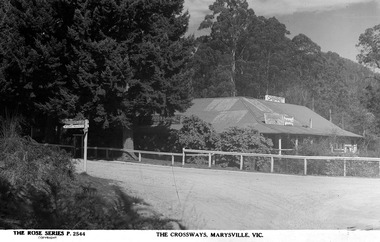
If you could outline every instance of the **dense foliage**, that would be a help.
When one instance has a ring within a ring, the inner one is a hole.
[[[60,119],[77,117],[89,119],[91,132],[95,135],[98,130],[108,128],[132,128],[134,124],[149,119],[151,114],[156,113],[169,117],[177,110],[184,110],[189,104],[191,70],[185,69],[193,50],[193,37],[184,37],[187,27],[189,16],[187,12],[183,12],[183,1],[97,0],[55,0],[51,1],[39,0],[5,0],[0,3],[0,104],[0,109],[15,107],[32,125],[46,128],[45,139],[56,136]]]
[[[266,153],[270,153],[273,144],[271,140],[264,137],[258,133],[255,129],[251,127],[245,128],[231,127],[225,131],[220,134],[220,150],[230,152],[258,153],[264,154]],[[244,162],[246,169],[262,170],[262,169],[265,164],[265,159],[253,157],[246,157]],[[231,163],[237,166],[240,162],[240,157],[234,156],[235,157],[227,156],[219,156],[219,163],[226,165],[231,165]]]
[[[220,144],[220,149],[224,151],[233,152],[259,153],[270,153],[270,150],[273,145],[272,141],[264,137],[258,133],[255,129],[251,127],[245,128],[232,127],[221,133],[220,138],[221,139]]]
[[[185,117],[182,124],[182,128],[177,132],[172,134],[177,137],[176,147],[192,149],[207,150],[214,150],[219,148],[220,137],[216,132],[212,126],[212,125],[202,120],[196,116],[191,116],[189,117]]]
[[[136,201],[124,194],[118,187],[107,186],[107,196],[99,193],[88,176],[75,174],[72,159],[66,152],[45,147],[32,140],[20,137],[18,133],[20,127],[15,120],[0,120],[1,131],[0,136],[0,229],[118,229],[171,229],[166,225],[168,221],[163,221],[154,218],[149,221],[139,216],[132,208],[132,203]]]
[[[360,63],[364,65],[372,68],[378,71],[380,68],[380,44],[379,40],[380,34],[380,24],[375,26],[367,29],[364,33],[359,36],[359,41],[357,46],[360,50],[360,53],[357,57]],[[380,126],[380,110],[379,101],[380,87],[378,82],[380,79],[377,75],[372,78],[376,81],[369,84],[365,90],[365,95],[363,99],[363,102],[370,111],[376,125],[375,127],[372,127],[372,130],[379,134]]]
[[[6,108],[15,108],[26,117],[28,125],[41,128],[47,142],[60,135],[59,120],[65,118],[89,118],[92,145],[128,146],[133,136],[132,130],[136,124],[150,125],[152,114],[171,116],[176,111],[183,111],[189,106],[191,97],[247,96],[261,99],[266,94],[286,97],[287,102],[307,106],[344,129],[367,136],[366,144],[372,142],[380,132],[380,116],[378,75],[366,68],[331,52],[323,53],[319,45],[302,33],[290,38],[286,26],[275,18],[257,16],[246,0],[217,0],[209,6],[210,11],[198,27],[210,33],[194,40],[193,36],[185,37],[190,15],[182,10],[184,1],[100,0],[36,0],[6,0],[0,2],[0,94],[0,113]],[[373,26],[360,36],[358,46],[361,52],[358,58],[359,62],[372,68],[378,68],[380,56],[378,46],[379,26]]]
[[[174,141],[173,147],[178,149],[175,151],[180,152],[181,148],[205,150],[218,150],[230,152],[265,153],[270,153],[273,144],[271,140],[264,137],[258,133],[255,129],[250,127],[246,128],[231,127],[231,128],[221,133],[217,133],[212,126],[212,125],[202,120],[196,116],[184,117],[183,126],[178,132],[172,132],[170,140]],[[214,159],[219,165],[226,166],[236,166],[240,160],[235,157],[215,155]],[[204,162],[205,158],[195,157],[197,158],[191,158],[190,161],[197,162]],[[253,161],[257,159],[249,159]]]

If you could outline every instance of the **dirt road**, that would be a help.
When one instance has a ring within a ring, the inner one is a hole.
[[[103,161],[87,161],[87,173],[93,176],[116,180],[130,195],[142,198],[158,212],[173,219],[178,219],[190,229],[339,229],[353,228],[358,229],[380,229],[380,179],[357,178],[347,177],[326,177],[304,176],[227,171],[158,166],[139,164]],[[83,166],[78,164],[79,170]]]

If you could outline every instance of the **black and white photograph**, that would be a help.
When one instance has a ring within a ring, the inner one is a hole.
[[[155,241],[374,241],[380,238],[380,0],[0,0],[0,240],[14,241]]]

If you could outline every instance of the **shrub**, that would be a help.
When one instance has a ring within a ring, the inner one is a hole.
[[[300,155],[313,156],[323,156],[332,155],[330,145],[330,140],[328,139],[313,140],[311,139],[304,139],[298,146],[298,152]]]
[[[185,148],[193,149],[208,150],[212,150],[217,148],[219,141],[219,137],[212,125],[202,120],[196,116],[192,115],[192,116],[184,118],[182,127],[177,134],[178,138],[177,142],[178,146]]]
[[[221,133],[220,149],[224,151],[233,152],[240,152],[263,153],[270,153],[273,144],[271,140],[264,137],[258,133],[258,131],[251,127],[247,128],[232,127]]]
[[[66,152],[42,146],[30,139],[20,137],[18,133],[18,125],[16,119],[10,120],[1,120],[0,147],[0,229],[7,229],[100,229],[129,229],[133,228],[166,229],[156,220],[155,228],[145,226],[145,221],[140,219],[136,212],[132,211],[132,201],[117,187],[110,188],[115,192],[113,199],[107,199],[99,194],[97,190],[85,181],[88,176],[75,174],[74,167],[71,159]]]
[[[194,149],[205,150],[213,150],[217,149],[219,142],[219,136],[214,129],[212,125],[202,120],[196,116],[192,115],[192,116],[184,118],[182,128],[178,131],[172,131],[170,138],[169,137],[170,141],[174,143],[174,150],[178,152],[182,152],[182,148]],[[208,160],[204,157],[192,157],[187,161],[191,163],[202,164]]]
[[[1,189],[1,202],[13,203],[12,207],[3,207],[0,211],[0,218],[4,220],[0,224],[7,224],[11,227],[31,227],[36,228],[56,225],[59,204],[68,193],[69,186],[72,182],[74,178],[74,167],[69,156],[63,151],[55,151],[49,148],[42,146],[30,139],[20,137],[18,133],[20,127],[18,122],[19,118],[1,119],[0,148],[0,159],[1,167],[0,171]]]
[[[258,153],[270,153],[273,144],[271,140],[264,137],[258,133],[255,129],[251,127],[245,128],[231,127],[225,131],[221,134],[220,143],[219,149],[224,151],[231,152]],[[246,168],[248,169],[263,170],[267,163],[264,158],[256,157],[246,157],[245,160]],[[222,156],[219,163],[227,162],[228,164],[233,166],[237,166],[240,162],[238,157],[226,156]]]

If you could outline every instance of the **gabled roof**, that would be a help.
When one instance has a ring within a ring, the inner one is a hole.
[[[241,97],[230,97],[228,98],[204,98],[194,99],[193,104],[186,112],[181,114],[186,116],[195,115],[207,122],[212,124],[217,132],[221,132],[232,126],[243,127],[247,127],[252,126],[261,133],[266,134],[287,134],[310,135],[328,136],[332,134],[345,137],[363,137],[353,133],[342,129],[306,107],[287,103],[280,103],[256,99]],[[272,124],[265,124],[265,114],[280,114],[289,117],[294,117],[293,125],[289,126]],[[172,125],[172,128],[180,128],[180,125]],[[310,119],[313,122],[310,128]]]

